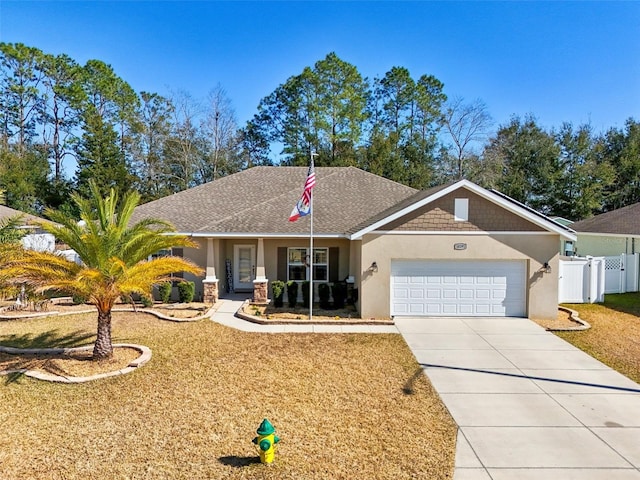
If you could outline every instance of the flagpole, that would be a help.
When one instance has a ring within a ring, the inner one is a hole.
[[[310,207],[310,257],[309,266],[310,270],[309,275],[310,280],[309,289],[310,289],[309,296],[309,320],[312,321],[313,311],[314,292],[313,283],[313,260],[314,256],[313,243],[313,219],[314,215],[313,204],[313,192],[311,189],[309,203]],[[311,168],[314,169],[314,158],[317,154],[310,150],[310,156]]]
[[[310,220],[310,259],[309,263],[310,273],[310,283],[309,287],[310,291],[309,296],[309,320],[312,321],[313,303],[314,298],[313,295],[314,291],[313,286],[313,226],[313,194],[314,193],[310,192],[310,205],[311,209]],[[313,163],[313,157],[312,160]]]

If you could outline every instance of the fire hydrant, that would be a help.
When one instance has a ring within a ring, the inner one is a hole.
[[[274,461],[275,453],[275,444],[280,441],[279,437],[275,435],[275,429],[268,419],[264,418],[257,431],[258,436],[251,441],[258,446],[260,451],[260,461],[264,464],[270,464]]]

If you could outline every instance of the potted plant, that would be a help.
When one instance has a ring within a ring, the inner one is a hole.
[[[335,282],[332,287],[332,294],[334,302],[333,303],[335,309],[339,309],[344,308],[347,291],[346,283],[342,282]]]
[[[172,287],[172,283],[170,282],[165,282],[161,284],[160,284],[158,288],[159,297],[161,302],[167,304],[165,303],[169,303],[171,295]]]
[[[283,298],[284,294],[285,282],[279,280],[275,280],[271,282],[272,294],[273,292],[274,307],[278,308],[283,306]]]
[[[288,303],[290,308],[295,308],[297,304],[298,287],[298,283],[294,281],[290,281],[287,283],[287,287]]]
[[[180,303],[189,303],[193,300],[195,291],[195,286],[194,282],[179,282],[178,287],[179,299]]]
[[[318,286],[319,304],[320,308],[325,310],[330,308],[329,297],[330,299],[330,288],[328,284],[324,283],[320,283]]]
[[[302,290],[303,306],[305,308],[309,308],[310,300],[310,281],[303,281],[301,286]]]

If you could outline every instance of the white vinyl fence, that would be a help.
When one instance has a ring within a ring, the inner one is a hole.
[[[559,263],[559,287],[558,298],[559,303],[593,303],[604,301],[605,280],[605,262],[604,257],[562,257]]]
[[[640,254],[623,254],[619,256],[595,257],[561,257],[559,264],[559,303],[594,303],[604,301],[604,293],[622,293],[639,291],[640,283]]]
[[[640,254],[622,254],[619,256],[609,256],[605,257],[605,293],[618,293],[635,292],[639,290],[639,268]]]

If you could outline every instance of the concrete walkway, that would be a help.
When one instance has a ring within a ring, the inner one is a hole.
[[[459,426],[454,480],[503,480],[508,479],[531,480],[553,479],[572,480],[640,480],[640,386],[527,319],[451,318],[396,318],[396,325]]]

